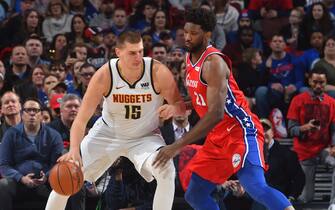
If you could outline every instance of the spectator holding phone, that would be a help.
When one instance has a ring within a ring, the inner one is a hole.
[[[42,124],[41,104],[38,99],[28,98],[23,104],[22,123],[10,128],[5,132],[2,143],[0,146],[0,168],[1,174],[5,177],[0,179],[0,210],[11,210],[13,200],[22,199],[27,199],[40,196],[46,200],[50,191],[47,180],[49,171],[53,166],[62,153],[63,149],[63,142],[59,133],[55,130]]]
[[[327,84],[327,79],[326,72],[321,68],[314,68],[309,73],[309,80],[310,90],[302,93],[293,98],[289,108],[287,117],[288,121],[288,130],[290,135],[294,137],[293,146],[295,152],[297,153],[300,163],[305,174],[306,182],[302,193],[298,199],[305,203],[312,200],[314,196],[314,179],[316,166],[320,163],[326,164],[334,167],[335,163],[335,100],[324,92]],[[334,179],[334,173],[333,178],[331,202],[333,204],[335,188]]]

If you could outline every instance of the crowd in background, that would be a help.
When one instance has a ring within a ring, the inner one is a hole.
[[[266,138],[264,152],[267,164],[266,177],[270,185],[280,190],[293,202],[307,203],[313,201],[315,172],[317,164],[325,164],[332,168],[335,163],[335,0],[0,0],[0,98],[1,110],[0,143],[0,204],[6,203],[4,210],[11,209],[15,199],[38,195],[41,201],[46,199],[50,188],[41,171],[47,173],[60,155],[69,149],[70,129],[90,80],[96,71],[110,59],[116,57],[114,49],[118,35],[127,30],[139,31],[142,35],[145,56],[151,57],[168,66],[175,78],[182,96],[187,101],[189,97],[184,84],[185,80],[184,13],[187,9],[200,8],[213,11],[216,15],[216,26],[211,38],[211,43],[234,62],[232,72],[252,111],[261,118]],[[135,206],[139,209],[150,209],[156,183],[146,183],[135,170],[127,159],[121,157],[98,183],[87,182],[80,192],[70,198],[68,209],[84,209],[86,196],[97,196],[101,198],[100,208],[119,209]],[[243,209],[239,206],[244,199],[253,210],[265,208],[251,201],[233,177],[226,183],[222,183],[213,194],[220,204],[220,209]],[[194,111],[189,111],[182,117],[174,118],[162,124],[161,131],[166,143],[170,144],[192,128],[198,119]],[[186,147],[174,161],[177,171],[176,186],[176,197],[183,197],[185,166],[202,144],[202,139],[198,144]],[[282,138],[293,138],[293,151],[280,146],[278,142]],[[87,132],[101,114],[100,105],[87,126]],[[330,206],[335,205],[335,175],[333,175],[333,185]],[[188,209],[187,205],[181,204],[180,209]]]

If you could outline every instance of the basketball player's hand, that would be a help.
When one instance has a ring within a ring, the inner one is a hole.
[[[181,149],[174,144],[170,144],[172,145],[168,145],[161,148],[158,153],[153,163],[153,166],[156,168],[165,168],[165,167],[169,160],[176,156],[179,152],[180,150]]]
[[[33,188],[37,186],[33,179],[34,173],[30,173],[26,175],[22,177],[21,176],[20,182],[29,188]]]
[[[81,167],[82,165],[82,161],[79,151],[72,150],[70,149],[71,150],[67,153],[63,155],[59,158],[58,158],[57,162],[66,161],[74,162],[76,164]]]
[[[175,107],[171,105],[165,104],[161,106],[158,109],[159,117],[163,120],[167,120],[174,116],[175,111]]]

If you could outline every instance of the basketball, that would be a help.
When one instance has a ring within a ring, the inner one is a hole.
[[[52,169],[51,169],[49,177],[49,182],[54,191],[58,193],[59,194],[66,196],[72,195],[76,193],[80,190],[83,185],[83,174],[81,168],[79,167],[74,163],[66,161],[57,163]]]

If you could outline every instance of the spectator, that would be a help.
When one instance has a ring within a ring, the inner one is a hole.
[[[32,71],[32,80],[31,78],[32,83],[37,89],[38,91],[43,89],[43,83],[45,76],[47,72],[46,68],[44,67],[46,66],[41,65],[37,65]]]
[[[104,31],[103,32],[103,42],[102,47],[104,48],[105,52],[105,59],[106,61],[114,57],[115,50],[114,48],[116,44],[116,37],[115,33],[111,30],[106,30]],[[144,43],[144,40],[143,41]]]
[[[97,68],[99,68],[108,60],[105,60],[105,56],[106,52],[105,50],[103,33],[102,29],[99,27],[91,27],[91,28],[86,29],[91,31],[91,35],[90,37],[91,43],[88,54],[89,55],[87,61],[88,62],[93,65]]]
[[[292,1],[293,0],[274,1],[276,0],[264,0],[266,1],[260,0],[250,0],[248,7],[249,11],[249,13],[253,19],[271,19],[279,17],[288,17],[289,13],[293,6]]]
[[[21,122],[21,113],[20,115],[21,109],[20,99],[17,94],[11,91],[8,91],[3,94],[1,98],[1,110],[2,120],[0,130],[0,142],[2,142],[4,134],[10,127],[15,126]]]
[[[184,31],[185,30],[181,27],[179,27],[176,29],[175,36],[175,42],[174,40],[175,47],[179,47],[184,49],[185,47]]]
[[[83,63],[85,64],[82,64],[79,70],[80,77],[79,81],[80,81],[78,88],[76,90],[80,95],[80,96],[82,99],[85,93],[89,83],[92,77],[96,71],[96,69],[94,65],[87,63]]]
[[[168,29],[168,24],[167,15],[165,11],[161,10],[158,10],[154,13],[150,29],[147,31],[151,34],[152,38],[154,44],[160,41],[160,37],[159,36],[161,32],[169,30]]]
[[[113,16],[115,15],[116,10],[114,10],[115,6],[113,0],[103,0],[100,5],[99,8],[99,13],[94,17],[93,17],[89,23],[90,26],[99,27],[103,28],[101,29],[106,29],[111,28],[114,20],[113,21]],[[126,13],[124,18],[126,19]],[[113,14],[114,11],[114,15]]]
[[[310,42],[310,46],[313,48],[303,51],[302,55],[298,57],[298,61],[297,65],[298,71],[303,72],[306,76],[307,74],[306,78],[308,77],[308,73],[315,65],[319,60],[320,58],[320,54],[322,54],[322,50],[324,41],[324,36],[321,31],[316,31],[311,34]]]
[[[160,43],[157,43],[153,45],[152,50],[152,58],[157,60],[166,65],[168,61],[167,56],[167,49],[165,45]]]
[[[302,22],[299,29],[298,44],[298,49],[301,50],[306,50],[310,48],[309,42],[306,42],[306,40],[310,40],[311,33],[314,31],[320,31],[326,36],[330,35],[330,34],[333,30],[334,26],[331,20],[329,13],[323,3],[319,2],[317,2],[312,4],[311,9],[306,13]]]
[[[68,14],[68,10],[66,6],[63,2],[62,0],[50,0],[50,1],[47,8],[46,17],[44,21],[42,26],[43,32],[45,37],[48,42],[51,42],[54,36],[59,33],[64,33],[69,32],[71,31],[71,27],[72,15]]]
[[[288,24],[281,29],[281,33],[284,37],[285,40],[288,44],[291,49],[291,50],[295,51],[297,48],[298,37],[299,31],[299,27],[303,19],[303,11],[301,11],[301,10],[296,8],[291,10],[289,18],[289,24]]]
[[[256,104],[255,93],[257,88],[261,86],[267,85],[268,77],[268,73],[265,69],[263,63],[260,50],[253,48],[248,48],[243,52],[242,56],[243,62],[238,65],[236,69],[235,77],[240,89],[244,94],[248,102],[250,108],[252,111]]]
[[[335,36],[331,36],[327,38],[326,37],[321,53],[321,59],[315,63],[314,67],[317,68],[322,68],[326,72],[327,78],[327,83],[325,91],[332,97],[335,98],[335,68],[333,64],[335,63]]]
[[[49,107],[49,95],[50,91],[52,88],[54,86],[59,82],[57,77],[55,75],[51,74],[46,74],[43,80],[43,89],[39,89],[38,92],[38,97],[40,101],[43,105],[44,106]]]
[[[69,68],[66,68],[65,64],[60,62],[55,62],[50,65],[50,73],[58,78],[58,82],[64,82],[67,86],[67,92],[70,93],[75,93],[73,82],[73,78],[71,74],[68,69]]]
[[[32,0],[23,0],[20,2],[21,12],[22,13],[16,13],[9,18],[8,20],[3,23],[4,24],[1,30],[0,37],[0,46],[1,48],[6,47],[12,47],[19,44],[23,44],[23,43],[26,38],[31,33],[38,33],[38,29],[37,26],[38,24],[32,22],[36,22],[34,15],[30,16],[30,10],[33,9],[34,5],[34,1]],[[28,18],[29,16],[29,20],[28,22]],[[33,20],[31,19],[35,19],[35,21]],[[34,30],[31,29],[36,29]]]
[[[50,61],[55,62],[62,61],[63,63],[66,59],[68,54],[68,41],[66,36],[64,35],[66,34],[56,34],[53,38],[50,46],[49,53],[48,51],[49,55],[48,56]]]
[[[238,27],[237,23],[238,21],[239,13],[236,8],[230,5],[230,0],[215,0],[215,10],[217,22],[216,23],[216,28],[221,28],[219,31],[223,30],[225,34],[227,34],[232,31],[237,31]]]
[[[295,68],[295,58],[291,54],[284,51],[286,44],[282,35],[274,35],[270,43],[270,47],[272,52],[266,61],[266,66],[269,72],[269,82],[268,86],[262,86],[257,89],[255,94],[257,111],[261,118],[266,118],[270,115],[271,108],[280,108],[281,111],[285,113],[286,107],[290,100],[293,95],[303,86],[304,78],[303,72],[298,72]],[[279,131],[275,126],[275,132]],[[285,136],[285,131],[282,136]]]
[[[86,22],[90,22],[91,19],[96,16],[98,11],[96,9],[91,3],[89,0],[68,0],[68,2],[70,14],[74,15],[79,14],[85,17]]]
[[[76,44],[83,43],[87,43],[90,41],[85,36],[84,32],[88,25],[87,24],[83,16],[79,14],[77,14],[73,16],[71,23],[71,30],[70,32],[66,34],[68,42],[69,42],[70,48],[74,47]]]
[[[6,72],[5,83],[5,89],[8,90],[12,90],[14,86],[21,84],[25,82],[31,78],[31,72],[30,68],[28,64],[28,59],[27,52],[24,46],[19,45],[14,47],[11,56],[11,61],[12,65],[10,69]]]
[[[238,21],[238,29],[246,27],[253,27],[252,20],[249,15],[247,10],[243,10],[240,15]],[[258,32],[254,31],[253,32],[253,39],[252,48],[256,48],[262,50],[263,50],[263,41],[261,36]],[[227,39],[228,43],[233,43],[238,41],[238,34],[239,30],[235,31],[232,31],[227,34]]]
[[[129,24],[130,28],[143,32],[146,30],[150,29],[151,23],[152,18],[153,20],[154,13],[155,13],[157,9],[157,5],[155,1],[151,0],[140,0],[137,5],[135,11],[134,15],[133,15],[129,17]]]
[[[252,45],[254,37],[254,32],[252,28],[250,27],[242,27],[244,28],[239,28],[238,35],[238,40],[234,43],[228,43],[225,47],[222,52],[225,54],[232,60],[234,70],[242,61],[242,54],[245,49],[252,47]]]
[[[169,33],[171,32],[167,30],[165,31],[160,32],[159,37],[159,42],[164,44],[166,46],[167,50],[167,52],[170,52],[174,44],[174,41],[171,33]]]
[[[57,94],[53,96],[56,97],[57,105],[60,109],[60,117],[53,120],[48,126],[58,131],[60,134],[63,141],[65,153],[69,150],[70,142],[69,143],[70,137],[70,129],[73,122],[78,112],[79,108],[81,104],[81,99],[77,95],[71,94]],[[74,195],[70,197],[69,204],[72,210],[80,210],[85,209],[85,192],[83,187],[79,192]],[[55,110],[55,105],[51,107]]]
[[[129,30],[127,19],[127,17],[126,12],[124,8],[117,8],[114,10],[113,19],[113,20],[111,28],[115,34],[117,36],[118,36],[123,32],[126,30]]]
[[[266,119],[261,119],[261,121],[264,131],[265,136],[264,141],[264,145],[265,161],[269,169],[265,173],[265,177],[268,184],[278,190],[282,192],[291,202],[296,200],[301,193],[303,189],[305,182],[305,176],[303,171],[299,163],[296,153],[284,146],[274,139],[274,135],[271,122]],[[265,207],[260,204],[257,204],[264,208],[257,208],[257,210],[266,209]]]
[[[146,33],[142,33],[142,38],[144,49],[144,55],[150,57],[152,57],[152,51],[153,43],[151,35],[147,32]]]
[[[53,120],[51,110],[47,107],[43,106],[41,111],[42,113],[42,123],[47,124],[51,122]]]
[[[14,127],[8,129],[4,136],[2,144],[0,146],[0,168],[4,178],[0,179],[0,194],[1,208],[7,210],[11,210],[12,208],[14,198],[23,198],[25,199],[40,196],[46,200],[50,190],[48,186],[47,178],[50,170],[62,153],[63,147],[60,135],[54,130],[42,124],[41,105],[37,99],[29,99],[23,103],[22,123]]]
[[[335,100],[325,93],[325,89],[327,82],[326,72],[321,69],[314,68],[309,74],[309,84],[311,88],[310,91],[302,93],[294,97],[290,105],[287,116],[288,122],[288,130],[290,135],[294,137],[293,148],[297,154],[306,178],[306,183],[299,199],[304,203],[312,200],[314,196],[314,179],[316,167],[318,163],[328,164],[334,168],[335,162],[334,157],[335,151],[333,145],[335,145]],[[332,193],[331,201],[333,201],[334,197]],[[332,183],[332,188],[335,187],[334,183]],[[335,192],[333,188],[331,192]]]
[[[73,80],[75,88],[76,86],[77,88],[80,83],[80,78],[81,76],[79,71],[81,66],[85,63],[85,62],[78,60],[73,64],[73,72],[70,73],[73,75]]]
[[[31,36],[26,40],[25,44],[26,52],[27,50],[28,60],[30,68],[34,68],[35,66],[39,64],[44,65],[49,65],[50,63],[50,62],[41,58],[41,57],[43,53],[43,44],[39,37],[35,36]]]

